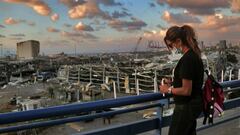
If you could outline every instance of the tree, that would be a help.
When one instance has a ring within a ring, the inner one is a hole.
[[[228,53],[227,56],[227,61],[231,62],[232,63],[236,63],[234,64],[238,63],[238,61],[235,55],[233,54]]]

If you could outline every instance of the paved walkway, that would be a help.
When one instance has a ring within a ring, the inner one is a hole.
[[[223,123],[207,129],[205,129],[201,131],[199,131],[198,135],[240,135],[240,118],[237,118],[237,119]],[[215,120],[217,123],[217,121],[221,121],[222,119],[226,119],[230,117],[238,116],[240,113],[240,107],[239,107],[237,108],[236,108],[226,111],[223,117],[220,118]]]
[[[234,120],[218,125],[217,126],[206,129],[199,132],[198,133],[197,135],[240,135],[240,118]]]

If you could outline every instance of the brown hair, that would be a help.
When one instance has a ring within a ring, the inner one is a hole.
[[[174,42],[178,39],[182,39],[181,40],[183,44],[184,45],[191,49],[200,57],[201,57],[201,51],[199,47],[198,48],[198,44],[195,32],[193,28],[191,26],[187,25],[183,25],[182,27],[177,26],[173,26],[169,28],[164,39],[165,43],[166,44],[168,48],[173,48],[173,46],[168,45],[166,41],[168,41],[166,40]]]

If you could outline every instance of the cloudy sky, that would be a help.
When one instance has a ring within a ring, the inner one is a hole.
[[[198,39],[205,42],[205,44],[210,45],[216,43],[221,39],[225,39],[236,43],[240,41],[240,0],[178,0],[0,0],[0,44],[3,44],[5,49],[16,49],[16,42],[33,39],[41,42],[41,52],[48,53],[58,53],[60,52],[73,53],[76,45],[78,53],[110,52],[123,51],[133,51],[138,39],[142,36],[142,40],[138,49],[142,50],[147,48],[147,42],[150,40],[158,41],[161,43],[167,28],[173,25],[179,25],[188,24],[193,26],[196,30],[198,35]]]

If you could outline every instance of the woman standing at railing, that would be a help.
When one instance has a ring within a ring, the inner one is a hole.
[[[160,91],[163,93],[169,93],[173,94],[175,103],[175,107],[169,131],[169,135],[196,135],[196,120],[202,111],[203,105],[202,94],[203,76],[204,74],[203,63],[201,59],[201,52],[199,48],[195,33],[192,27],[187,25],[185,25],[181,27],[175,26],[169,28],[164,39],[166,45],[167,45],[168,49],[172,51],[177,50],[183,53],[183,55],[179,61],[175,68],[173,82],[173,87],[168,84],[160,85]],[[165,81],[168,82],[170,81]]]

